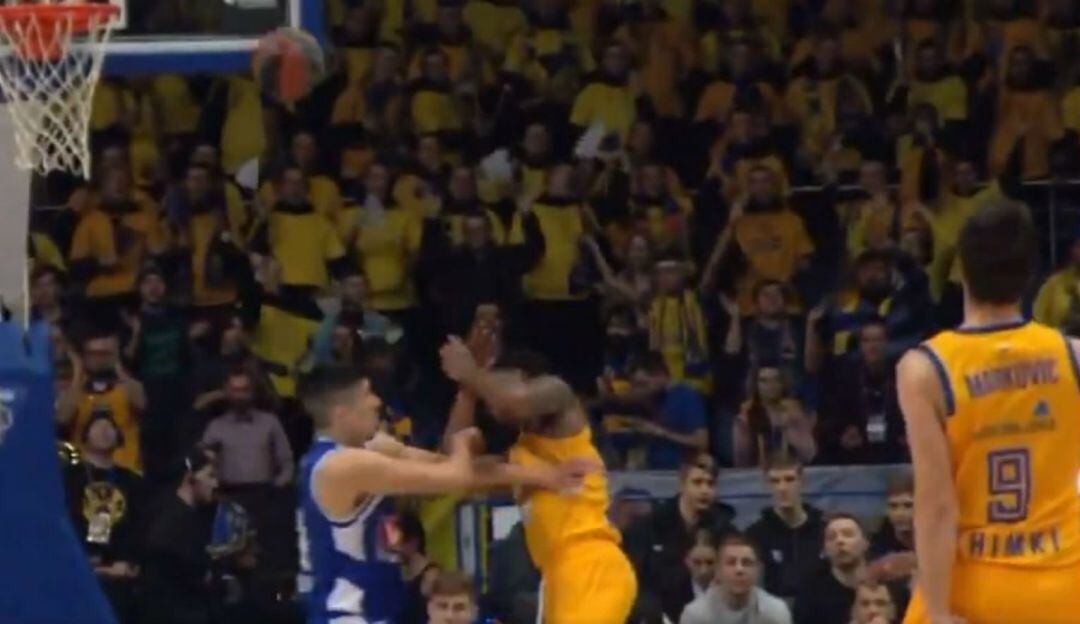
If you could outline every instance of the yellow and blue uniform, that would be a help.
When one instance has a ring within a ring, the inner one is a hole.
[[[946,429],[958,502],[957,551],[952,576],[951,611],[969,622],[984,624],[1035,622],[1046,624],[1075,622],[1080,609],[1080,500],[1076,487],[1080,468],[1080,396],[1077,364],[1068,341],[1060,332],[1037,323],[1020,321],[1010,324],[943,332],[919,347],[931,358],[943,385],[947,416]],[[916,593],[904,624],[929,622],[923,601]]]
[[[599,473],[587,475],[580,491],[570,493],[536,490],[519,494],[526,541],[530,555],[542,575],[541,621],[550,624],[583,624],[626,622],[636,596],[637,583],[633,568],[620,547],[621,535],[607,518],[609,501],[606,477]],[[592,442],[591,432],[588,427],[567,438],[555,438],[524,432],[509,452],[510,461],[524,466],[555,465],[576,458],[587,458],[600,462],[600,456]]]

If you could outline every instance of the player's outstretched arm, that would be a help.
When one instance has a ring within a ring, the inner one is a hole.
[[[365,449],[376,452],[388,457],[414,461],[432,463],[445,461],[449,456],[420,448],[407,445],[387,433],[380,431],[364,446]]]
[[[916,578],[933,624],[953,621],[950,611],[951,573],[955,558],[957,535],[958,507],[944,422],[946,417],[944,391],[933,364],[926,353],[914,350],[903,356],[897,368],[897,380],[900,405],[905,419],[914,468],[915,490],[914,517],[914,531],[918,570]]]
[[[600,470],[601,466],[586,462],[571,462],[557,466],[525,467],[502,463],[485,465],[483,470],[476,470],[471,450],[479,433],[470,429],[455,437],[454,452],[442,462],[434,462],[390,457],[369,449],[341,449],[324,456],[313,476],[313,492],[321,507],[333,516],[342,517],[352,514],[358,501],[370,495],[414,495],[437,494],[484,488],[518,486],[561,490],[580,486],[586,474]]]

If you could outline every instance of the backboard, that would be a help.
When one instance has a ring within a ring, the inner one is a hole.
[[[251,54],[259,37],[279,27],[286,26],[303,28],[325,42],[324,12],[326,0],[87,0],[116,5],[121,9],[120,18],[106,52],[104,74],[109,75],[133,75],[155,73],[209,73],[216,74],[245,71],[250,67]]]

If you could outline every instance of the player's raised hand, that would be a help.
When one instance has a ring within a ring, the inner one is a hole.
[[[450,379],[460,382],[471,377],[478,371],[478,365],[475,358],[467,345],[458,336],[451,336],[440,350],[443,371]]]
[[[470,427],[454,433],[451,437],[450,444],[451,453],[452,457],[460,457],[471,458],[483,453],[485,445],[483,437],[480,431],[475,427]]]

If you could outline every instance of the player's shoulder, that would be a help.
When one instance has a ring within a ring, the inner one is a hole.
[[[937,369],[942,365],[940,356],[931,343],[927,341],[909,349],[902,355],[896,366],[897,380],[921,380],[934,379],[938,373]]]

